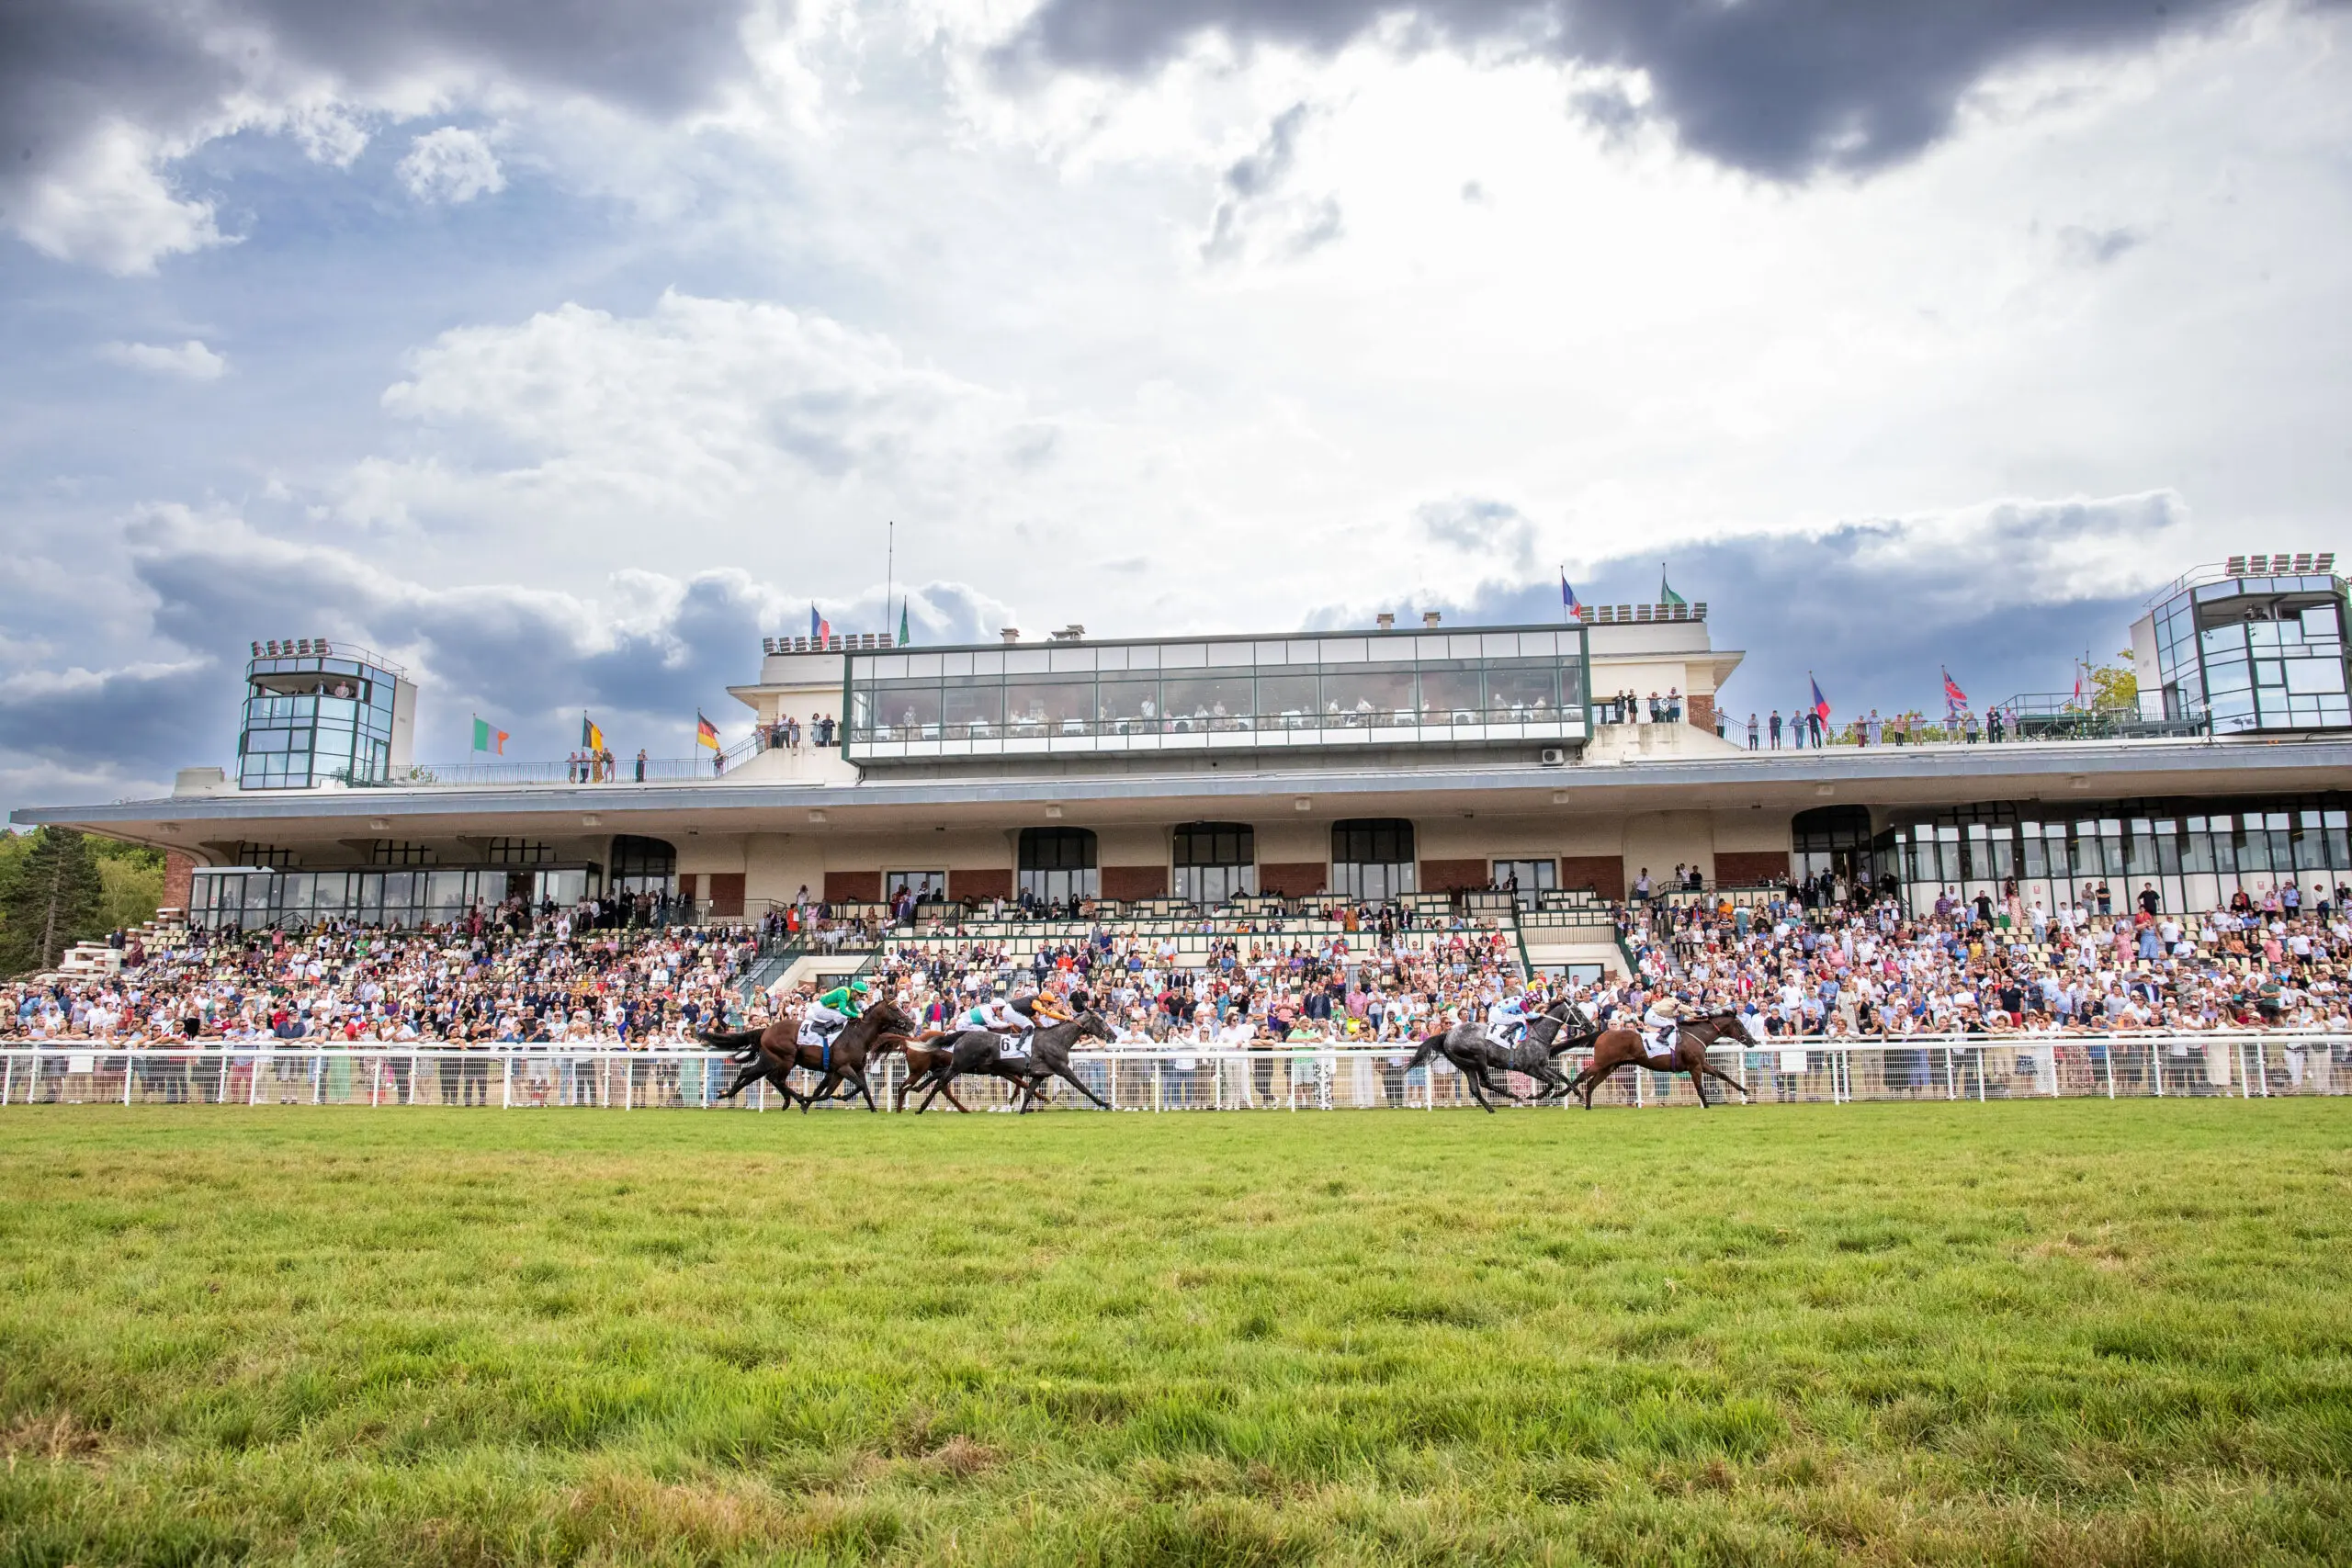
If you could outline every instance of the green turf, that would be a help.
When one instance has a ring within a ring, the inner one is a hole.
[[[2074,1563],[2352,1562],[2352,1100],[1861,1106],[1740,1111],[953,1116],[28,1108],[0,1111],[0,1562],[705,1562],[786,1560],[1060,1563],[1980,1562]]]

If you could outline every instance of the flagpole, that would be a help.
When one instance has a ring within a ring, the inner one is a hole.
[[[888,613],[895,594],[895,521],[887,523],[886,569],[885,637],[894,637]]]

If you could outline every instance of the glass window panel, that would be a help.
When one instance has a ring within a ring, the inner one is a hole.
[[[1419,672],[1419,710],[1424,723],[1477,722],[1482,709],[1482,688],[1480,671],[1475,664],[1449,663],[1442,666],[1423,665]]]
[[[1047,649],[1049,671],[1058,673],[1093,673],[1096,668],[1096,650],[1090,647],[1057,646]]]
[[[942,655],[943,673],[947,676],[967,675],[973,672],[975,656],[969,652],[957,652]]]
[[[1206,660],[1204,644],[1171,644],[1159,647],[1160,666],[1163,670],[1193,669],[1204,667]]]
[[[1157,679],[1105,680],[1099,688],[1098,712],[1102,721],[1122,733],[1133,731],[1143,726],[1155,726],[1162,716],[1159,683]]]
[[[2282,688],[2285,683],[2284,662],[2280,660],[2265,659],[2256,660],[2254,666],[2256,685],[2259,688]]]
[[[1546,717],[1556,714],[1559,704],[1558,667],[1549,660],[1540,663],[1525,661],[1491,665],[1487,671],[1487,707],[1491,715],[1525,718]]]
[[[894,731],[935,729],[941,721],[942,703],[941,688],[929,682],[894,682],[885,683],[876,694],[876,708],[878,725]],[[920,738],[899,733],[897,739]]]
[[[1007,685],[1007,725],[1010,733],[1017,738],[1035,739],[1047,736],[1087,733],[1096,703],[1092,681],[1061,681],[1014,678]]]
[[[877,681],[903,680],[910,674],[907,655],[888,655],[880,657],[857,660],[857,664],[863,667],[863,674]]]
[[[1321,678],[1322,709],[1326,725],[1354,727],[1410,723],[1414,705],[1414,677],[1412,670],[1391,667],[1366,667],[1348,671],[1326,671]]]
[[[1002,667],[1009,674],[1043,673],[1047,672],[1049,660],[1048,650],[1041,648],[1008,649],[999,656],[1003,660]]]
[[[1274,675],[1260,674],[1257,683],[1257,711],[1271,720],[1280,721],[1283,727],[1302,727],[1312,723],[1317,709],[1317,680],[1312,671]]]
[[[1247,728],[1253,707],[1252,678],[1247,673],[1237,672],[1212,676],[1171,677],[1165,681],[1165,700],[1172,728],[1181,730]]]
[[[1360,664],[1367,661],[1369,656],[1367,639],[1361,637],[1325,638],[1320,645],[1319,657],[1322,664]],[[1383,657],[1388,656],[1385,644]]]
[[[1207,645],[1207,665],[1220,668],[1249,667],[1254,664],[1256,645],[1247,640],[1216,641]]]
[[[1279,665],[1286,661],[1288,646],[1284,641],[1258,641],[1253,648],[1253,659],[1259,665]]]
[[[2337,605],[2331,604],[2313,606],[2303,611],[2300,618],[2302,636],[2308,641],[2338,640],[2342,635]]]
[[[2345,690],[2345,674],[2342,660],[2333,657],[2298,659],[2286,661],[2286,684],[2290,694],[2342,694]]]
[[[926,678],[936,679],[944,673],[944,656],[935,653],[906,656],[907,674],[911,678]]]
[[[1125,671],[1129,667],[1130,649],[1124,647],[1106,647],[1097,650],[1097,670],[1101,671]]]

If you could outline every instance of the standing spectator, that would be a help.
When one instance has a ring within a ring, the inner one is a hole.
[[[1769,723],[1770,749],[1779,750],[1782,745],[1783,721],[1781,714],[1777,709],[1772,711]]]
[[[1747,722],[1747,749],[1752,751],[1758,750],[1758,741],[1759,728],[1758,716],[1752,711]]]

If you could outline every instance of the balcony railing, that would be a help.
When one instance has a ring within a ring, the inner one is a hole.
[[[849,750],[854,759],[936,755],[952,747],[957,751],[1090,750],[1181,750],[1234,745],[1419,742],[1437,740],[1584,739],[1589,730],[1581,706],[1430,711],[1359,707],[1353,710],[1229,715],[1033,717],[948,723],[917,720],[892,724],[853,718],[847,728]]]

